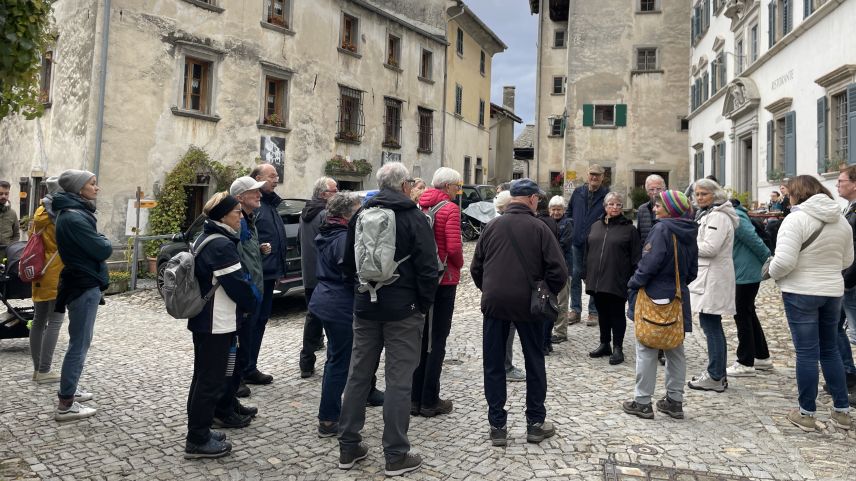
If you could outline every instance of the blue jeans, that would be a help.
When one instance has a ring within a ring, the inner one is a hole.
[[[92,287],[83,292],[80,296],[73,300],[67,305],[69,341],[67,351],[64,358],[62,367],[59,394],[59,398],[64,400],[73,399],[78,386],[78,382],[81,375],[88,350],[90,346],[94,331],[94,326],[97,310],[102,296],[99,287]]]
[[[571,303],[571,310],[581,314],[582,311],[582,283],[581,274],[583,270],[585,262],[585,247],[573,245],[572,247],[573,265],[571,279],[570,293]],[[590,297],[588,305],[588,313],[597,315],[597,311],[594,300]]]
[[[856,287],[845,289],[842,304],[842,309],[846,315],[848,327],[847,336],[851,344],[856,344]]]
[[[708,365],[707,370],[711,378],[715,380],[719,380],[726,376],[727,343],[722,326],[721,315],[713,314],[699,313],[699,320],[707,341],[708,357]]]
[[[832,297],[795,294],[786,292],[782,294],[785,311],[791,333],[796,355],[796,378],[798,390],[798,400],[801,412],[805,414],[813,414],[816,410],[816,402],[819,373],[818,360],[833,399],[835,411],[849,411],[848,395],[845,380],[844,370],[838,348],[838,326],[840,319],[841,297]]]
[[[339,422],[342,404],[342,395],[346,385],[351,356],[353,337],[353,324],[347,323],[323,321],[323,328],[327,338],[327,353],[321,388],[321,396],[318,414],[319,421],[326,421]]]
[[[847,322],[847,318],[843,310],[842,311],[838,327],[838,334],[837,341],[839,353],[841,357],[845,372],[848,375],[856,375],[856,365],[854,365],[853,355],[849,340],[845,328]]]

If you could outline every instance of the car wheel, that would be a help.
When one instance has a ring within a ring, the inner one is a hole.
[[[463,238],[468,241],[473,241],[478,239],[479,235],[478,231],[475,228],[469,221],[465,221],[463,225],[462,234]]]
[[[167,262],[165,261],[158,264],[156,272],[156,284],[158,292],[162,298],[163,294],[164,275],[167,264]]]

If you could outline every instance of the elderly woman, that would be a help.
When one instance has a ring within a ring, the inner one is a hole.
[[[677,261],[682,304],[684,332],[692,332],[692,320],[689,291],[687,285],[695,279],[698,266],[698,248],[696,242],[697,225],[685,216],[693,211],[690,202],[683,193],[675,190],[668,190],[657,194],[653,209],[657,219],[648,235],[636,270],[628,284],[630,292],[628,316],[633,319],[637,293],[642,287],[651,299],[660,302],[672,302],[676,296],[675,266]],[[654,417],[652,399],[657,378],[657,349],[650,348],[636,341],[636,386],[634,399],[624,402],[622,407],[626,413],[649,419]],[[682,344],[665,352],[666,361],[665,378],[666,395],[656,403],[657,410],[676,419],[683,419],[684,415],[682,407],[686,370],[685,349]]]
[[[796,375],[799,408],[792,409],[786,417],[789,421],[804,431],[811,432],[816,429],[815,417],[818,382],[818,361],[822,369],[834,405],[829,418],[830,424],[843,429],[850,429],[851,423],[844,369],[837,345],[837,328],[840,317],[844,286],[841,271],[853,264],[854,254],[851,229],[833,196],[813,176],[801,175],[790,180],[788,187],[793,210],[782,222],[775,254],[769,266],[769,276],[777,282],[780,289],[796,355]]]
[[[237,345],[237,332],[243,319],[251,317],[261,299],[258,291],[254,289],[249,275],[242,267],[238,246],[241,227],[242,209],[238,200],[226,192],[219,192],[210,198],[202,209],[206,216],[202,233],[191,247],[195,253],[194,272],[202,294],[214,290],[202,311],[188,320],[187,327],[192,333],[194,349],[194,370],[187,402],[188,426],[184,457],[188,459],[221,457],[230,453],[232,447],[223,433],[210,430],[217,402],[223,393],[226,381],[232,377]]]
[[[698,313],[699,321],[707,339],[708,365],[705,371],[691,380],[688,385],[691,389],[719,392],[723,392],[727,387],[726,369],[727,347],[721,320],[723,315],[734,315],[736,311],[735,304],[735,288],[736,282],[732,254],[735,230],[739,225],[739,219],[725,192],[717,182],[709,179],[700,179],[695,183],[694,192],[698,209],[695,219],[699,227],[697,235],[698,253],[698,277],[689,285],[693,312]]]
[[[559,243],[567,266],[570,273],[572,267],[572,254],[571,249],[572,245],[573,223],[572,219],[565,217],[566,205],[564,198],[558,195],[551,198],[548,205],[550,217],[554,219],[558,225]],[[567,327],[569,324],[569,285],[568,283],[558,295],[559,313],[554,329],[555,334],[551,335],[551,343],[560,343],[567,340]],[[573,323],[580,322],[577,317]]]
[[[318,415],[319,422],[318,433],[319,437],[329,437],[337,435],[342,395],[347,379],[348,370],[350,363],[353,334],[354,279],[344,274],[341,268],[349,221],[360,206],[360,198],[356,193],[342,191],[330,198],[326,207],[327,213],[315,241],[317,248],[317,272],[318,284],[309,303],[309,312],[321,320],[328,340]]]
[[[587,241],[587,252],[584,276],[587,294],[594,298],[599,316],[600,336],[600,345],[588,355],[594,358],[610,355],[609,364],[616,365],[624,362],[623,341],[626,329],[625,307],[628,282],[635,270],[641,256],[640,236],[632,221],[622,214],[623,203],[621,195],[615,192],[609,192],[604,199],[605,215],[592,225]]]
[[[463,181],[460,173],[448,167],[440,167],[434,174],[431,187],[422,194],[418,203],[422,210],[434,218],[433,229],[439,258],[445,268],[443,272],[436,292],[433,306],[427,317],[422,340],[420,362],[413,375],[413,383],[411,393],[411,412],[427,417],[450,413],[453,408],[452,401],[440,399],[440,378],[446,351],[446,342],[450,333],[457,286],[460,280],[460,272],[464,262],[461,235],[461,218],[459,206],[452,201],[460,190]]]

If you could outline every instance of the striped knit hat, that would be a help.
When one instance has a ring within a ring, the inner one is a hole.
[[[676,190],[667,190],[659,193],[659,199],[662,206],[671,217],[676,218],[680,217],[687,212],[691,210],[691,205],[684,193]]]

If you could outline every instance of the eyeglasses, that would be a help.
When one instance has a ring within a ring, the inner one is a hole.
[[[408,184],[411,187],[415,186],[415,182],[416,183],[415,179],[406,179],[404,182]]]
[[[654,188],[646,189],[648,193],[659,193],[665,191],[665,189],[664,188],[656,187],[658,188]]]
[[[850,183],[855,182],[849,179],[837,179],[836,186],[836,187],[838,186],[842,183],[848,182]]]
[[[607,207],[620,208],[624,207],[623,206],[623,204],[621,203],[610,202],[606,204]]]

